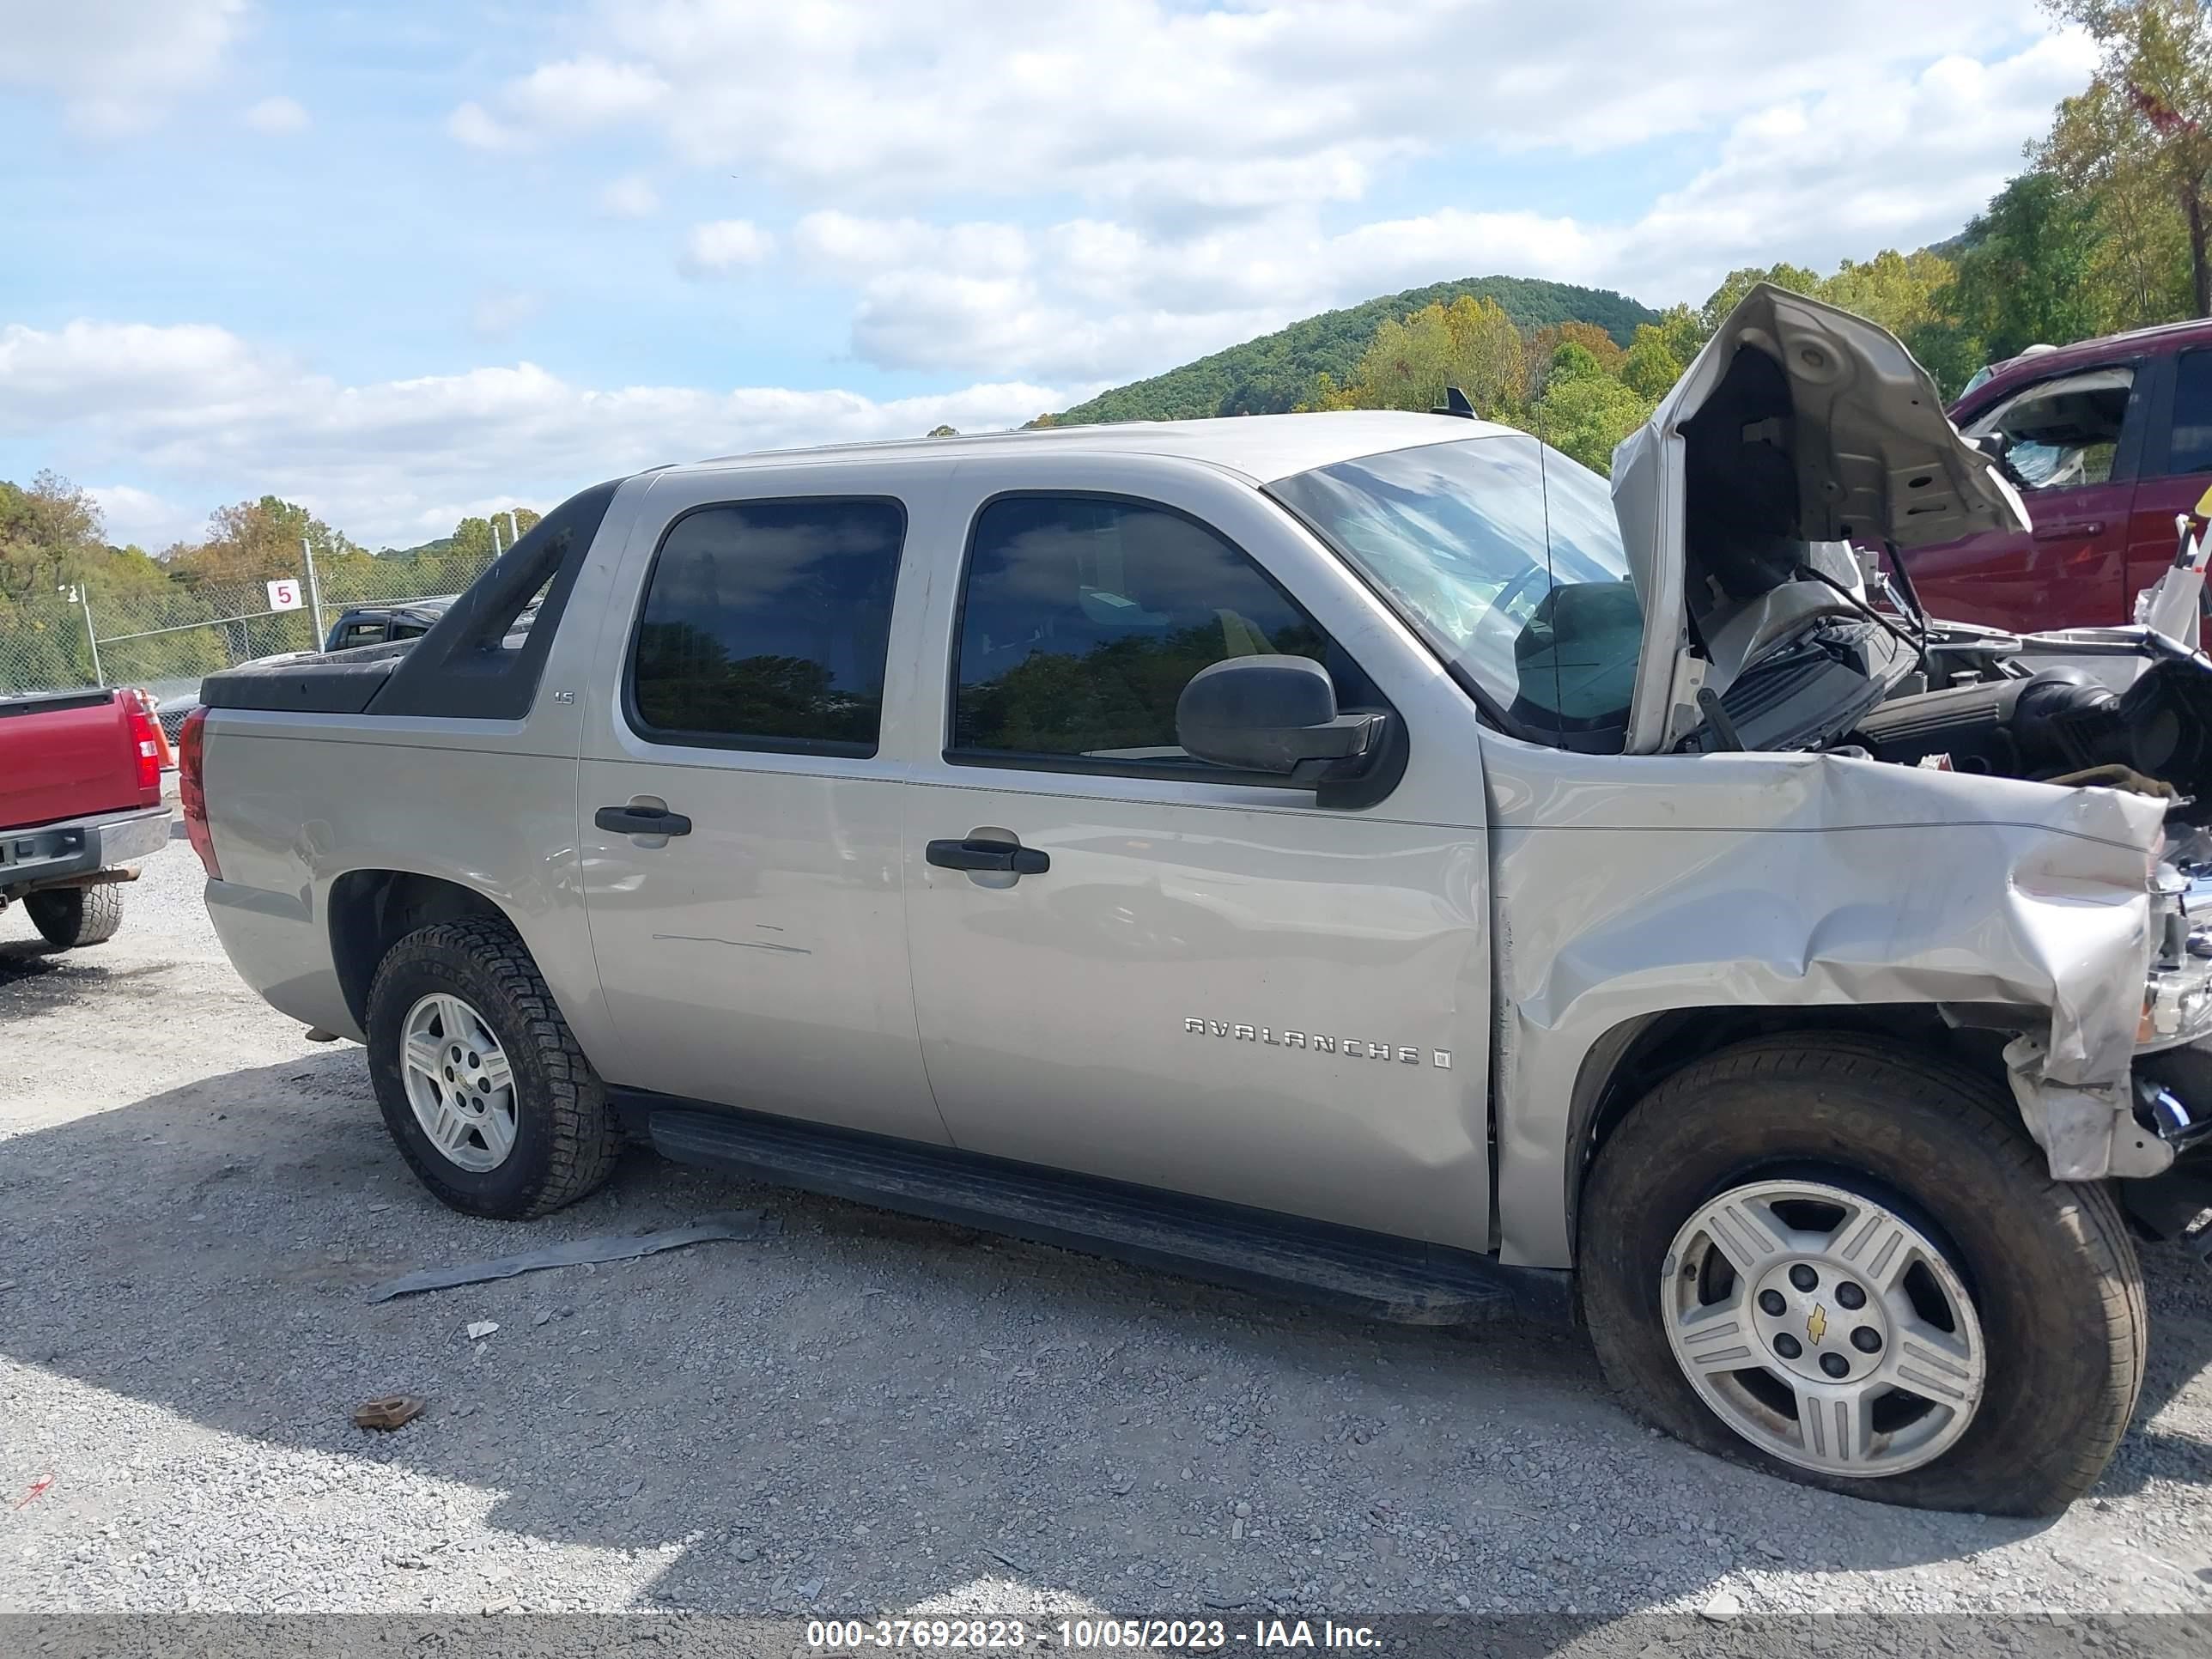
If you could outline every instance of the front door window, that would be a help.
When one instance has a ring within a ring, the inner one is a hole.
[[[1967,437],[1996,436],[2002,441],[2004,458],[2014,474],[2030,489],[2038,492],[2106,483],[2111,479],[2134,384],[2132,368],[2117,365],[2071,374],[2026,389],[1966,427]]]

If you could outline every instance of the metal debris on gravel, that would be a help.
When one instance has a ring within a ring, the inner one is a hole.
[[[691,1225],[633,1236],[599,1236],[547,1245],[530,1251],[480,1262],[416,1271],[381,1282],[368,1290],[366,1299],[374,1304],[407,1295],[488,1282],[563,1267],[604,1264],[642,1257],[702,1243],[753,1239],[776,1231],[777,1222],[754,1210],[714,1215]]]
[[[395,1431],[419,1417],[428,1402],[418,1395],[388,1395],[366,1401],[354,1410],[353,1421],[358,1428],[386,1431]]]

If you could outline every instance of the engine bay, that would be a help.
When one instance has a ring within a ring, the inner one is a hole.
[[[2179,639],[2151,626],[2021,635],[1948,623],[1927,615],[1911,586],[1908,555],[1873,525],[1826,511],[1841,488],[1835,465],[1822,466],[1802,387],[1768,342],[1745,341],[1699,407],[1681,422],[1685,628],[1694,690],[1677,696],[1672,744],[1678,752],[1728,749],[1855,753],[1887,763],[2023,780],[2127,788],[2170,799],[2169,823],[2197,826],[2212,813],[2212,662],[2196,648],[2203,556],[2190,523],[2179,525],[2173,598],[2181,600]],[[1906,467],[1903,492],[1937,492],[1936,468]]]
[[[1889,697],[1864,714],[1842,740],[1882,761],[2056,783],[2121,787],[2172,796],[2171,819],[2197,825],[2212,811],[2212,661],[2179,650],[2150,661],[2124,690],[2080,665],[2036,668],[2032,659],[2007,659],[1978,669],[1960,669],[1942,688]]]

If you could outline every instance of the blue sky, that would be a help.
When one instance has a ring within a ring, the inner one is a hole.
[[[157,547],[193,533],[216,506],[271,489],[303,501],[368,545],[412,543],[508,501],[543,506],[583,483],[658,462],[777,444],[1005,425],[1329,307],[1444,278],[1503,271],[1613,286],[1656,305],[1701,298],[1729,268],[1786,258],[1820,266],[1949,235],[1999,186],[2090,60],[2021,0],[1832,0],[1808,27],[1702,0],[1663,8],[1593,0],[1531,7],[1499,0],[1091,0],[1082,7],[988,0],[590,0],[572,6],[282,3],[266,0],[0,0],[0,118],[10,252],[0,264],[0,477],[55,468],[100,495],[113,537]]]

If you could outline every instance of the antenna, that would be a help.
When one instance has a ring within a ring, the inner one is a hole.
[[[1544,424],[1540,396],[1533,407],[1538,447],[1540,490],[1544,525],[1547,596],[1556,591],[1558,586],[1552,551],[1548,504],[1548,485]],[[1553,709],[1562,736],[1565,732],[1564,685],[1556,625],[1551,653],[1554,685]]]
[[[1456,416],[1472,419],[1478,418],[1475,409],[1461,387],[1449,385],[1445,389],[1445,401],[1443,404],[1432,408],[1429,412],[1433,414]]]

